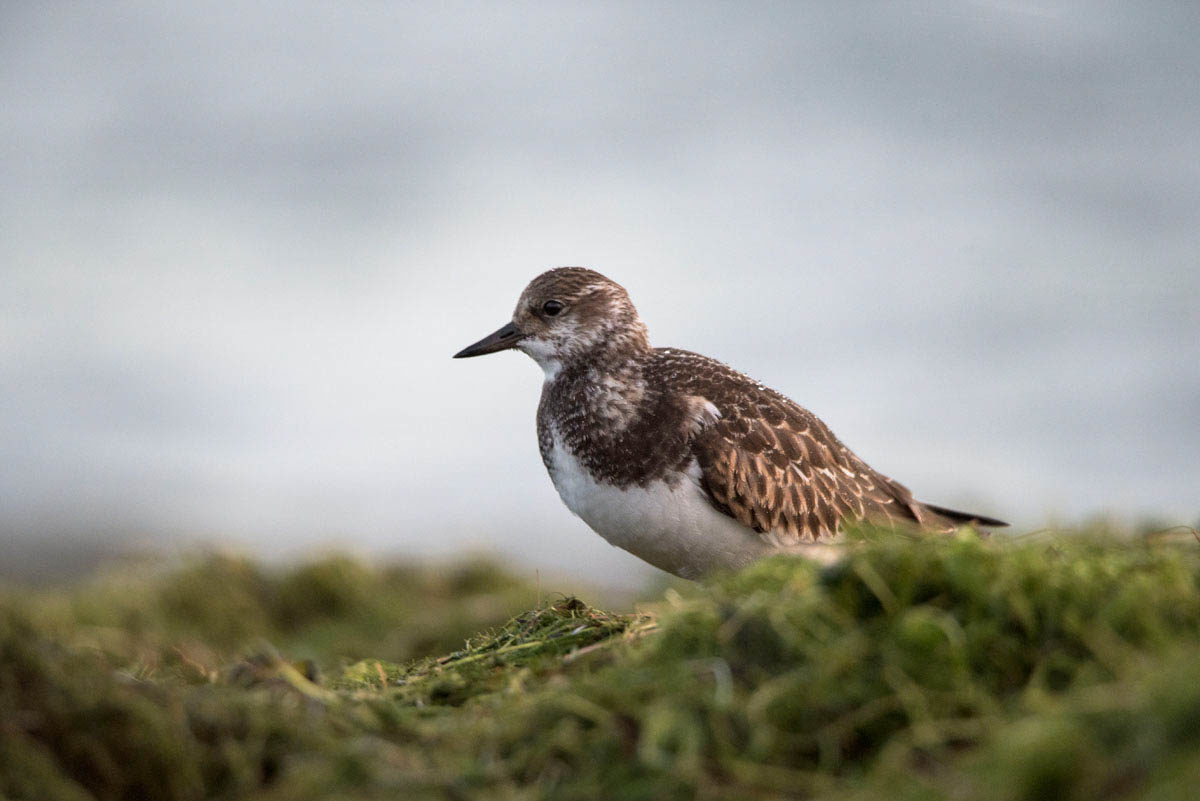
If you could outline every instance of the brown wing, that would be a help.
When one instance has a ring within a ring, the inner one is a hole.
[[[823,422],[805,408],[719,363],[695,354],[671,349],[662,351],[668,364],[688,364],[688,370],[672,371],[671,381],[678,387],[682,378],[687,391],[715,406],[719,416],[698,427],[691,445],[701,471],[701,483],[715,507],[762,535],[773,544],[784,546],[833,538],[844,521],[865,519],[888,523],[903,522],[919,525],[933,518],[904,486],[873,470],[843,445]]]

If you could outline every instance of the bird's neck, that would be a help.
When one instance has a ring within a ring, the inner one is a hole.
[[[653,352],[648,348],[642,349],[622,349],[615,351],[592,352],[566,362],[553,378],[548,380],[544,390],[544,397],[552,400],[558,413],[587,420],[605,434],[615,434],[627,428],[638,415],[647,398],[646,364]]]

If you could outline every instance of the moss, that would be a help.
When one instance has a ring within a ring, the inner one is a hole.
[[[440,571],[403,565],[377,570],[338,556],[279,573],[224,556],[114,586],[110,576],[61,595],[8,597],[0,621],[0,796],[8,798],[610,798],[869,798],[994,800],[1186,797],[1200,777],[1200,691],[1190,672],[1200,655],[1200,552],[1195,543],[1120,541],[1105,537],[983,542],[972,537],[914,542],[868,534],[843,563],[824,569],[781,556],[702,585],[671,591],[641,614],[611,614],[569,597],[493,623],[485,618],[533,596],[528,586],[479,562]],[[441,657],[421,653],[430,643],[444,643]]]

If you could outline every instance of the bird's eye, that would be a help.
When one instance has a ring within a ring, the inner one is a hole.
[[[555,316],[563,310],[564,304],[556,300],[547,300],[542,307],[542,311],[548,316]]]

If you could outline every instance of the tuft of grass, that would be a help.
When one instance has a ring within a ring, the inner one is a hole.
[[[967,535],[919,541],[870,535],[828,569],[780,556],[704,584],[667,592],[663,600],[635,614],[608,614],[572,597],[536,607],[432,654],[385,637],[372,652],[366,633],[405,628],[472,607],[472,598],[505,598],[521,584],[476,564],[449,582],[409,567],[377,572],[345,559],[330,559],[277,576],[247,562],[207,563],[136,585],[125,595],[89,585],[66,597],[8,598],[0,621],[0,796],[11,798],[199,798],[662,799],[873,798],[999,800],[1188,797],[1200,775],[1200,687],[1189,671],[1200,657],[1200,545],[1184,538],[1124,541],[1102,536],[981,541]],[[228,590],[206,606],[201,588]],[[423,636],[445,643],[435,624]]]
[[[511,619],[501,627],[481,633],[468,640],[463,648],[440,657],[430,657],[403,664],[385,663],[380,660],[364,660],[347,667],[331,685],[339,690],[385,691],[394,703],[420,706],[459,705],[476,696],[525,685],[528,681],[617,642],[642,636],[656,629],[652,618],[645,614],[618,615],[595,609],[573,596],[536,608]]]

